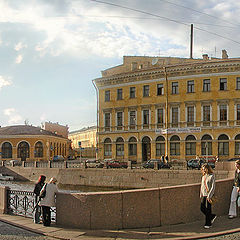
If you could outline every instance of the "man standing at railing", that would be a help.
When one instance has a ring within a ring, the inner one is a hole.
[[[41,208],[38,204],[40,199],[39,198],[40,192],[42,188],[44,185],[46,178],[46,176],[42,175],[40,175],[40,176],[36,185],[35,184],[34,192],[36,195],[35,199],[36,205],[34,209],[35,213],[34,211],[34,223],[40,223],[41,209]]]
[[[47,185],[42,188],[45,188],[41,190],[40,195],[41,195],[43,190],[45,189],[46,190],[46,194],[44,198],[40,201],[40,206],[42,207],[43,223],[44,226],[50,226],[51,222],[51,207],[55,207],[55,195],[58,191],[57,184],[56,186],[57,180],[57,179],[53,177],[52,177]]]

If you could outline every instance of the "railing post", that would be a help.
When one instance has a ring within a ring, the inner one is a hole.
[[[2,161],[1,165],[4,166],[5,166],[5,160],[2,160]]]
[[[68,164],[67,161],[64,161],[64,168],[68,168]]]
[[[154,162],[154,169],[157,170],[158,170],[158,162]]]
[[[51,168],[51,161],[48,161],[48,167]]]
[[[38,166],[38,162],[36,160],[34,163],[34,167],[37,168]]]
[[[128,161],[128,169],[132,169],[132,161]]]

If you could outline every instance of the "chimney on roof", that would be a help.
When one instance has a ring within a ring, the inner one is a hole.
[[[208,54],[204,54],[202,55],[203,59],[204,60],[209,60]]]
[[[222,51],[222,59],[228,59],[228,55],[226,50],[224,48]]]

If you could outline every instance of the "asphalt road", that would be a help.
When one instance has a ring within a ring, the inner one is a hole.
[[[53,240],[54,238],[47,237],[37,234],[33,233],[29,231],[18,228],[0,221],[0,239],[3,240],[41,240]]]

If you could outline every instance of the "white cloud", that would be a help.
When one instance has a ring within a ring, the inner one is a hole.
[[[22,55],[18,55],[16,58],[15,62],[16,64],[20,64],[21,63],[23,59]]]
[[[14,48],[16,51],[19,51],[24,48],[27,48],[27,45],[22,43],[23,42],[20,42],[16,44]]]
[[[4,115],[8,117],[9,118],[8,120],[8,124],[17,124],[21,123],[23,118],[22,119],[21,115],[17,113],[17,111],[13,108],[9,108],[4,110]]]
[[[7,79],[9,80],[6,79],[5,80],[3,76],[0,76],[0,91],[3,87],[8,86],[12,84],[11,80]]]

